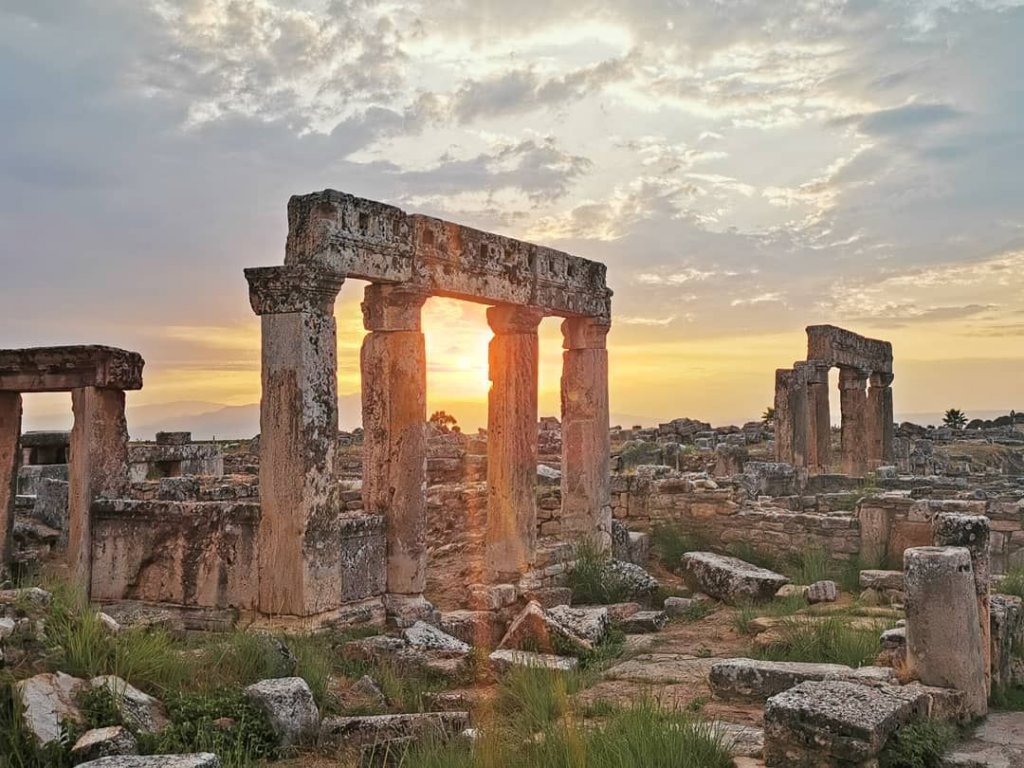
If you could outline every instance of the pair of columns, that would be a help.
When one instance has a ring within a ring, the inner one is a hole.
[[[125,395],[123,390],[92,386],[71,389],[74,422],[71,434],[69,468],[69,500],[68,561],[71,577],[88,591],[91,577],[91,504],[96,497],[120,498],[126,496],[130,488],[128,468],[128,436],[125,415]],[[10,560],[11,537],[20,453],[19,447],[22,411],[22,394],[15,391],[0,391],[0,571]]]
[[[246,269],[251,303],[262,324],[260,611],[308,616],[335,608],[341,603],[338,570],[331,565],[330,522],[339,515],[334,459],[337,430],[336,328],[332,308],[345,276],[310,265]],[[364,442],[363,510],[384,516],[386,535],[386,592],[397,597],[421,596],[426,584],[426,360],[420,313],[428,294],[404,286],[376,284],[367,287],[362,312],[367,333],[361,351]],[[537,384],[539,349],[537,330],[544,313],[533,307],[502,305],[489,308],[487,320],[494,334],[489,351],[488,527],[485,537],[488,576],[497,581],[516,580],[532,566],[536,546]],[[608,467],[607,320],[572,317],[564,321],[563,418],[563,523],[566,531],[588,533],[602,546],[610,546],[611,515]]]

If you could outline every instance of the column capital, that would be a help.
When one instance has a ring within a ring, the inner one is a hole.
[[[561,326],[563,337],[563,348],[567,350],[580,349],[606,349],[606,338],[611,326],[611,320],[607,317],[573,317],[564,319]]]
[[[333,309],[334,302],[345,280],[346,275],[309,264],[300,265],[248,268],[243,271],[249,284],[250,306],[258,316],[304,312],[330,313]]]
[[[840,389],[865,389],[871,372],[867,369],[840,367],[839,386]]]
[[[497,335],[531,334],[536,333],[540,322],[546,315],[544,311],[535,307],[502,304],[489,307],[486,313],[487,321],[492,331]]]
[[[371,284],[365,288],[364,299],[361,305],[364,326],[367,331],[421,331],[421,310],[429,294],[419,289],[407,287],[403,285]]]
[[[894,373],[876,372],[872,372],[870,375],[870,384],[872,388],[885,388],[890,387],[894,379]]]

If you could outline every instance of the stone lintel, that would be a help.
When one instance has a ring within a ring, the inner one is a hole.
[[[561,326],[563,337],[563,349],[568,350],[593,349],[607,349],[607,335],[610,331],[611,323],[610,318],[600,317],[589,317],[587,318],[568,318],[564,320]]]
[[[882,372],[872,372],[869,379],[871,388],[883,388],[890,387],[894,379],[894,374]]]
[[[489,326],[496,335],[536,334],[540,322],[546,314],[538,308],[509,305],[496,305],[488,308],[486,315]]]
[[[858,368],[840,367],[839,388],[844,389],[861,390],[866,389],[868,379],[871,372],[868,370]]]
[[[250,288],[250,303],[254,313],[260,316],[304,312],[332,313],[335,300],[345,280],[345,274],[311,264],[302,264],[294,266],[281,266],[246,268],[244,272]]]
[[[289,229],[285,265],[311,264],[376,283],[402,283],[436,295],[490,304],[503,303],[537,307],[548,314],[560,316],[609,316],[612,292],[607,287],[605,265],[542,246],[475,229],[428,216],[407,214],[395,207],[330,190],[291,198],[289,205]]]
[[[806,327],[808,339],[808,351],[807,360],[824,362],[831,366],[841,366],[856,367],[886,373],[892,373],[893,356],[891,343],[866,337],[832,325],[815,325]]]
[[[361,306],[365,328],[370,331],[420,331],[422,308],[429,295],[425,292],[399,285],[372,284],[367,286]]]
[[[59,392],[88,387],[123,390],[137,390],[142,388],[142,375],[144,361],[139,353],[97,344],[0,350],[0,390],[29,393],[34,392]]]

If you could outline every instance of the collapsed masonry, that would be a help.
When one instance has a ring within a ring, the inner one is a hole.
[[[419,315],[427,297],[444,296],[488,304],[487,320],[494,334],[490,347],[489,442],[486,550],[487,575],[493,583],[518,582],[535,564],[536,513],[538,325],[545,316],[563,317],[562,421],[563,425],[562,529],[567,538],[590,538],[605,549],[610,543],[607,332],[610,326],[610,297],[603,264],[329,190],[291,199],[285,265],[247,269],[251,306],[262,321],[262,368],[258,611],[304,616],[328,613],[352,602],[378,600],[384,591],[392,611],[423,604],[427,560],[425,482],[426,360]],[[361,353],[364,439],[363,511],[354,515],[339,514],[335,462],[337,411],[335,300],[347,277],[369,281],[362,306],[367,335]],[[386,534],[384,585],[351,564],[364,559],[349,543],[382,524]]]
[[[841,466],[846,474],[857,475],[893,461],[893,406],[891,385],[893,380],[893,359],[891,343],[864,337],[831,325],[807,326],[808,344],[807,360],[794,363],[793,368],[776,370],[775,382],[776,457],[778,461],[806,468],[813,474],[829,473],[832,465],[828,376],[831,368],[838,367],[841,413]]]

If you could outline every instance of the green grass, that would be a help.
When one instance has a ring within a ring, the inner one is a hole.
[[[671,572],[677,573],[682,570],[681,561],[683,555],[692,551],[704,551],[707,547],[707,543],[704,538],[696,534],[685,534],[672,525],[662,524],[654,527],[650,534],[652,549],[657,559],[662,566]]]
[[[770,570],[777,571],[779,566],[777,558],[773,555],[756,547],[748,541],[735,541],[727,548],[730,555],[762,568]]]
[[[837,569],[835,559],[821,547],[810,547],[802,552],[793,554],[787,557],[782,567],[782,572],[796,584],[807,585],[820,581],[833,579]]]
[[[941,764],[943,756],[957,740],[958,734],[956,728],[950,724],[929,719],[909,724],[901,729],[892,737],[882,753],[881,765],[885,768],[938,768]]]
[[[870,665],[879,652],[879,635],[887,626],[883,621],[872,627],[856,628],[840,616],[830,616],[819,621],[809,622],[787,620],[781,625],[779,640],[754,652],[757,657],[765,660],[843,664],[852,667]]]
[[[577,546],[576,561],[568,573],[568,585],[572,590],[572,603],[577,604],[608,604],[627,601],[631,595],[629,585],[620,577],[608,568],[610,557],[607,553],[602,552],[588,542],[583,542]]]
[[[802,595],[792,595],[782,598],[775,598],[771,601],[766,603],[755,603],[745,602],[738,605],[737,613],[734,617],[734,627],[739,634],[753,634],[750,624],[754,619],[762,617],[779,617],[792,615],[809,606],[806,600]]]
[[[1024,567],[1016,567],[1008,570],[1000,583],[997,591],[1002,594],[1011,595],[1024,598]]]
[[[996,709],[1008,711],[1024,711],[1024,688],[1016,686],[1008,686],[1004,687],[993,687],[992,693],[990,699],[990,706]]]

